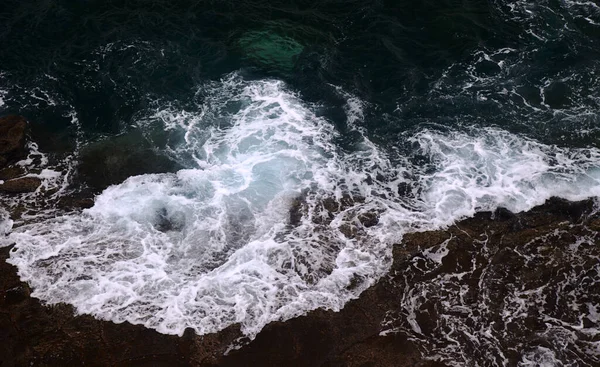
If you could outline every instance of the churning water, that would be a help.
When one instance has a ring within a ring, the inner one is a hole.
[[[600,151],[598,147],[600,94],[600,7],[590,1],[528,1],[406,2],[299,1],[295,4],[214,1],[210,4],[151,0],[122,3],[109,1],[9,3],[2,12],[2,52],[0,56],[0,113],[22,113],[32,121],[31,157],[18,163],[45,181],[43,191],[0,199],[7,209],[25,205],[36,209],[14,222],[2,211],[0,233],[8,233],[4,244],[17,243],[9,260],[34,290],[33,295],[49,303],[67,302],[81,312],[117,322],[128,321],[174,335],[192,327],[198,334],[212,333],[236,323],[252,338],[270,321],[285,320],[320,307],[338,310],[385,274],[391,262],[391,248],[408,232],[442,228],[480,211],[504,207],[516,212],[526,210],[555,195],[572,200],[600,196]],[[82,212],[63,212],[51,201],[83,189],[97,193],[93,207]],[[360,218],[379,217],[375,226]],[[523,366],[534,357],[523,354]]]

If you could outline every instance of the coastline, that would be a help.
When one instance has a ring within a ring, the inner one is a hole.
[[[503,349],[509,365],[516,365],[521,355],[509,349],[519,345],[523,348],[552,345],[550,338],[542,336],[547,320],[535,315],[535,310],[526,310],[522,322],[512,325],[503,318],[507,299],[515,285],[529,289],[551,289],[559,274],[591,271],[596,264],[589,261],[579,265],[567,256],[577,238],[587,238],[589,243],[579,250],[591,259],[600,255],[599,242],[600,219],[594,213],[594,201],[570,202],[554,198],[526,212],[514,214],[502,209],[492,213],[478,213],[475,217],[463,220],[444,230],[409,234],[393,249],[394,263],[389,273],[338,312],[317,310],[289,321],[270,323],[247,345],[224,356],[228,348],[241,337],[238,328],[232,326],[216,334],[201,336],[186,332],[183,337],[164,335],[140,326],[99,321],[88,315],[75,316],[70,306],[62,305],[47,307],[29,296],[29,287],[20,281],[13,266],[6,263],[10,248],[0,249],[0,323],[2,331],[0,357],[3,366],[59,366],[71,364],[129,366],[222,366],[246,364],[266,365],[379,366],[444,366],[443,361],[428,360],[420,352],[426,347],[444,358],[443,331],[452,317],[444,304],[461,293],[461,287],[426,288],[439,283],[439,279],[461,273],[460,283],[469,289],[460,297],[468,303],[478,304],[480,295],[490,291],[487,307],[478,317],[488,318],[499,332],[506,331],[508,337],[495,346]],[[576,321],[578,316],[562,308],[560,301],[546,302],[547,312],[566,324]],[[428,300],[407,309],[406,296],[409,289],[436,291]],[[460,340],[473,357],[483,360],[493,355],[493,346],[469,344],[469,340]],[[528,263],[518,256],[525,248],[547,259],[546,263]],[[585,341],[585,327],[594,327],[586,322],[582,331],[569,328],[581,334],[577,339]],[[594,364],[594,355],[575,356]],[[459,314],[456,319],[468,326],[468,318]],[[599,297],[600,293],[591,291],[589,297]]]
[[[501,367],[600,366],[600,1],[477,1],[473,2],[329,1],[32,1],[5,0],[0,29],[5,50],[0,57],[0,366],[318,366]]]

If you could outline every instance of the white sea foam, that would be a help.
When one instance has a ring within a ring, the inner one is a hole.
[[[20,276],[35,287],[34,295],[52,303],[66,301],[74,304],[78,311],[117,321],[140,323],[166,333],[181,334],[186,327],[192,327],[199,333],[215,332],[233,323],[241,323],[245,332],[252,336],[268,321],[288,318],[317,307],[340,308],[351,297],[355,296],[384,270],[383,246],[371,241],[358,244],[342,235],[334,225],[317,232],[309,219],[292,229],[288,224],[290,203],[305,189],[309,189],[306,202],[317,203],[320,197],[342,195],[337,183],[345,173],[331,140],[335,133],[329,123],[317,117],[277,81],[247,83],[235,77],[218,86],[218,95],[200,107],[203,112],[188,120],[185,113],[161,112],[144,124],[165,123],[166,128],[183,139],[172,146],[173,152],[192,167],[173,174],[144,175],[130,178],[122,184],[108,188],[97,199],[94,207],[79,215],[66,216],[20,228],[10,236],[19,243],[10,261],[19,267]],[[345,290],[357,273],[368,281],[351,292]]]
[[[477,211],[489,211],[501,206],[515,212],[520,212],[541,204],[550,197],[557,196],[571,200],[579,200],[600,195],[600,152],[595,149],[564,149],[535,142],[498,129],[490,128],[474,128],[469,132],[458,132],[442,133],[430,130],[424,130],[409,138],[418,148],[421,153],[431,158],[431,167],[426,167],[431,173],[421,172],[419,182],[424,189],[421,199],[426,210],[434,210],[429,219],[437,222],[438,227],[448,225],[459,218],[471,216]],[[424,171],[422,167],[417,167],[416,171]]]
[[[10,218],[9,213],[4,209],[0,208],[0,245],[4,244],[3,243],[4,236],[5,236],[11,232],[12,228],[13,222]]]
[[[2,88],[6,88],[6,80],[5,82],[6,75],[4,72],[0,71],[0,108],[1,108],[6,104],[5,99],[8,94],[8,91]]]
[[[167,131],[168,153],[187,168],[172,174],[152,174],[137,176],[109,188],[96,198],[95,206],[78,215],[67,215],[15,228],[9,239],[17,243],[9,261],[18,267],[20,276],[34,287],[33,295],[51,303],[69,302],[80,312],[117,322],[127,321],[172,334],[182,334],[187,326],[202,334],[218,331],[234,323],[240,323],[244,332],[252,338],[267,322],[284,320],[319,307],[337,310],[384,274],[390,263],[391,245],[408,231],[437,228],[478,211],[504,206],[514,211],[525,210],[556,194],[573,200],[600,194],[599,152],[592,150],[570,150],[538,144],[497,129],[482,129],[464,132],[444,132],[428,128],[399,138],[412,145],[410,155],[393,160],[366,137],[353,153],[341,152],[332,142],[336,134],[332,124],[313,113],[312,109],[277,80],[247,81],[236,75],[203,87],[199,91],[196,112],[161,108],[139,123],[146,131]],[[326,198],[355,198],[335,213],[326,213],[321,204]],[[379,224],[367,228],[356,219],[367,212],[379,214]],[[353,99],[346,110],[353,126],[363,113]],[[297,224],[290,216],[290,209],[299,202],[304,203],[304,215]],[[426,157],[425,163],[413,164],[417,155]],[[348,235],[348,225],[355,229],[355,235]]]
[[[524,354],[521,360],[518,365],[520,367],[530,366],[543,367],[554,367],[563,365],[552,350],[544,347],[538,347],[533,351],[531,351]]]

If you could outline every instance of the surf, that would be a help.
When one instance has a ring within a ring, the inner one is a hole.
[[[595,149],[570,149],[547,145],[495,128],[450,129],[429,125],[398,134],[394,157],[368,138],[361,124],[367,104],[339,88],[335,89],[347,100],[345,109],[349,126],[360,134],[361,140],[350,152],[333,144],[339,132],[317,109],[281,81],[274,79],[248,80],[234,72],[224,78],[198,87],[195,110],[181,110],[168,103],[148,111],[136,124],[151,140],[155,131],[162,131],[169,141],[163,152],[184,167],[176,172],[134,176],[108,188],[95,198],[94,206],[79,213],[67,213],[14,227],[4,243],[15,243],[9,262],[18,268],[19,276],[33,287],[32,295],[50,304],[65,302],[73,305],[77,311],[106,320],[144,325],[162,333],[182,335],[187,327],[199,334],[214,333],[236,323],[252,339],[267,323],[296,317],[316,308],[338,310],[385,274],[391,262],[391,248],[405,233],[443,228],[474,213],[504,207],[519,213],[541,203],[553,195],[575,200],[600,195],[600,153]],[[8,216],[4,216],[2,231],[9,232]]]

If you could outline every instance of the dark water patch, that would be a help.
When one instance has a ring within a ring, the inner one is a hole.
[[[12,102],[5,107],[26,115],[47,108],[32,96],[24,97],[22,92],[37,88],[76,110],[83,129],[116,135],[132,124],[134,116],[156,98],[183,99],[198,83],[245,67],[256,76],[271,75],[287,80],[310,100],[323,101],[323,85],[332,84],[342,86],[377,108],[378,112],[370,124],[391,128],[416,126],[424,119],[433,122],[442,116],[456,116],[460,123],[471,124],[486,120],[489,124],[522,131],[519,125],[529,126],[528,135],[550,142],[570,144],[574,141],[565,136],[566,126],[583,120],[579,129],[596,138],[594,125],[598,118],[589,119],[598,102],[590,98],[598,88],[597,78],[593,73],[599,49],[594,24],[584,19],[598,17],[595,8],[574,2],[529,4],[524,2],[477,1],[457,2],[453,1],[412,3],[379,1],[357,2],[326,1],[270,2],[177,2],[140,0],[123,2],[105,1],[69,2],[41,1],[28,3],[7,1],[0,16],[4,52],[0,59]],[[399,121],[388,123],[378,115],[382,112],[395,114],[399,111]],[[557,83],[564,85],[564,92],[538,91]],[[56,117],[46,119],[49,124],[61,124],[56,112],[49,112]],[[583,18],[588,28],[576,26]]]

